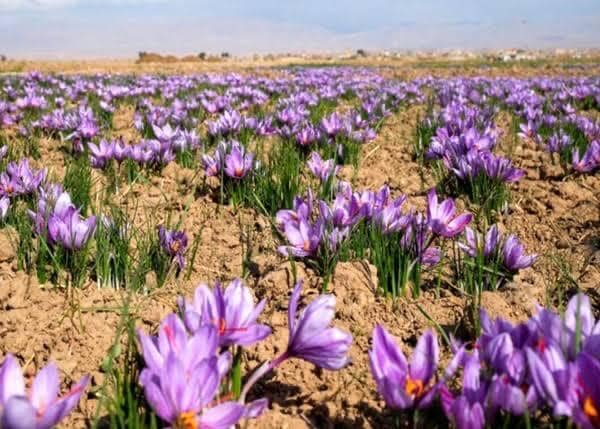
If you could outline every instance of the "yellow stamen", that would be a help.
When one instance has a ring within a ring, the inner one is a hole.
[[[596,404],[595,404],[590,396],[587,396],[583,403],[583,411],[595,427],[600,427],[600,412]]]
[[[405,388],[406,393],[414,399],[420,397],[424,392],[424,385],[422,380],[415,380],[407,377]]]
[[[198,429],[198,425],[196,415],[194,412],[184,412],[179,415],[175,423],[174,427],[178,429]]]

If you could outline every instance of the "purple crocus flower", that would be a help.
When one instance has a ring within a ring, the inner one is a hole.
[[[485,153],[480,155],[481,157],[481,164],[483,171],[489,177],[493,179],[508,183],[519,181],[523,177],[525,176],[525,171],[514,167],[511,160],[507,158],[492,155],[491,153]]]
[[[554,152],[558,153],[568,148],[571,144],[571,137],[567,134],[560,130],[557,134],[556,131],[553,135],[548,138],[547,145],[547,150],[552,153]]]
[[[374,210],[372,217],[374,222],[384,235],[400,231],[406,228],[412,220],[410,213],[405,215],[402,212],[402,207],[406,200],[406,196],[404,195],[393,201],[393,202],[382,207],[373,207],[377,204],[371,204]]]
[[[23,193],[24,191],[21,185],[17,179],[12,177],[5,173],[1,173],[0,176],[0,194],[1,196],[10,198],[19,195]]]
[[[316,254],[321,243],[324,233],[324,223],[321,217],[313,224],[304,219],[300,219],[296,222],[291,221],[284,224],[283,232],[290,245],[284,246],[280,246],[278,249],[280,253],[286,256],[302,257],[313,256]]]
[[[335,159],[323,160],[318,152],[312,152],[310,158],[307,162],[307,165],[312,174],[316,177],[322,182],[326,182],[338,172],[339,167],[335,165]]]
[[[184,254],[187,249],[188,241],[187,235],[184,231],[168,230],[161,225],[158,229],[159,242],[162,249],[173,259],[177,259],[177,264],[180,271],[185,267],[185,259]]]
[[[537,352],[530,348],[525,351],[528,365],[532,380],[539,398],[543,400],[553,409],[553,413],[555,417],[566,416],[571,417],[574,408],[578,402],[577,381],[577,374],[575,364],[567,361],[561,351],[551,343],[543,347],[539,347]]]
[[[503,257],[502,259],[504,267],[511,272],[516,272],[520,270],[531,266],[537,258],[537,255],[525,255],[524,248],[515,235],[509,235],[504,244],[502,252]]]
[[[214,177],[220,174],[223,164],[223,155],[221,151],[220,151],[218,147],[213,156],[206,155],[206,154],[202,155],[202,161],[205,171],[206,177]]]
[[[350,195],[346,195],[343,193],[338,193],[330,208],[323,200],[319,205],[321,216],[337,227],[351,227],[357,224],[369,211],[369,207],[361,202],[361,196],[357,193],[351,193]]]
[[[580,292],[570,299],[563,317],[549,310],[542,308],[532,319],[540,333],[540,345],[552,344],[559,348],[570,360],[574,360],[577,353],[577,345],[579,344],[582,350],[591,354],[600,360],[600,320],[596,321],[593,315],[591,304],[589,298]]]
[[[596,429],[600,428],[600,382],[600,361],[587,353],[584,352],[579,354],[576,364],[578,369],[580,388],[580,406],[575,408],[572,418],[582,429]]]
[[[69,392],[62,397],[58,397],[60,386],[58,368],[52,362],[40,370],[33,381],[28,395],[25,389],[25,383],[20,366],[14,356],[8,353],[0,369],[0,427],[7,429],[19,429],[23,428],[40,429],[49,429],[55,426],[75,408],[89,381],[89,376],[85,376],[71,388]]]
[[[235,279],[223,291],[220,284],[216,284],[213,292],[204,284],[197,287],[192,302],[187,302],[181,297],[179,301],[179,307],[187,329],[193,333],[203,326],[208,325],[215,326],[219,337],[219,343],[223,348],[234,344],[246,347],[264,339],[272,332],[268,326],[256,322],[266,303],[264,299],[255,306],[251,291],[240,279]]]
[[[339,329],[329,326],[335,314],[335,296],[327,294],[321,295],[314,300],[298,315],[297,311],[303,282],[298,282],[295,287],[288,308],[288,323],[290,335],[285,355],[291,358],[297,358],[305,360],[319,367],[331,370],[338,370],[345,367],[349,362],[348,351],[353,338],[350,334]]]
[[[7,165],[6,172],[1,175],[0,179],[1,183],[0,188],[5,196],[11,196],[17,194],[31,194],[36,192],[41,185],[46,180],[47,169],[35,170],[30,167],[28,159],[25,158],[18,162],[12,162]]]
[[[92,143],[88,143],[88,148],[90,152],[90,161],[93,168],[101,169],[105,168],[110,161],[113,157],[115,149],[115,143],[106,141],[107,140],[102,139],[98,146]]]
[[[142,166],[148,164],[153,159],[154,155],[152,151],[144,142],[136,144],[130,146],[129,155],[130,158],[137,163]]]
[[[155,136],[158,141],[162,142],[171,142],[179,136],[180,132],[179,128],[173,128],[168,122],[162,128],[152,123],[152,129]]]
[[[326,135],[333,138],[343,130],[344,125],[342,120],[337,112],[333,112],[330,116],[324,117],[321,121],[321,126]]]
[[[222,377],[228,372],[232,357],[227,353],[217,356],[218,345],[216,331],[213,326],[205,326],[189,337],[182,322],[175,314],[170,314],[162,323],[157,337],[148,336],[139,330],[138,334],[146,366],[140,375],[140,383],[143,387],[146,399],[160,418],[174,427],[205,427],[226,429],[237,423],[244,415],[246,411],[244,406],[235,402],[226,402],[211,407],[219,391]]]
[[[299,145],[305,147],[310,145],[318,140],[320,136],[318,130],[311,125],[306,125],[296,132],[296,140]]]
[[[235,142],[231,146],[231,150],[229,154],[225,156],[225,166],[224,170],[228,177],[239,180],[245,177],[252,168],[254,156],[250,153],[247,153],[239,143]]]
[[[537,128],[534,122],[530,120],[525,124],[523,123],[519,124],[520,131],[517,133],[519,137],[525,140],[532,139],[536,136]]]
[[[578,331],[581,336],[581,342],[585,348],[587,341],[593,337],[596,337],[600,335],[600,320],[596,320],[593,313],[591,303],[589,297],[582,293],[578,293],[569,300],[564,316],[564,326],[574,334]],[[600,354],[596,357],[600,359]]]
[[[436,336],[432,331],[428,331],[420,337],[409,365],[404,355],[391,336],[382,326],[377,325],[373,332],[373,348],[369,352],[370,368],[380,393],[388,406],[395,409],[424,408],[430,406],[437,392],[431,385],[436,370],[439,357],[439,350]]]
[[[125,144],[121,137],[114,141],[113,154],[113,158],[118,164],[122,163],[126,159],[130,157],[131,152],[131,148],[129,145]]]
[[[472,219],[473,214],[467,213],[455,216],[456,207],[453,199],[447,199],[438,205],[438,199],[436,191],[433,187],[428,194],[427,223],[433,232],[444,237],[451,238],[461,233]]]
[[[527,365],[523,348],[524,342],[531,338],[526,325],[520,325],[509,332],[504,332],[497,335],[490,340],[482,343],[482,354],[486,357],[489,367],[493,372],[490,388],[490,400],[494,405],[515,415],[522,415],[528,411],[535,409],[537,397],[534,387],[529,384]]]
[[[348,351],[352,341],[352,335],[337,328],[329,326],[335,314],[335,297],[331,295],[321,295],[313,301],[297,316],[297,310],[303,283],[301,281],[296,284],[289,303],[288,312],[289,337],[287,349],[278,357],[261,365],[250,377],[246,383],[240,395],[240,402],[243,403],[248,392],[258,380],[290,358],[296,358],[304,360],[324,369],[338,370],[346,366],[349,362]]]
[[[455,424],[458,429],[484,429],[486,418],[486,404],[488,392],[488,383],[481,379],[481,364],[477,352],[465,357],[465,363],[463,373],[462,388],[462,392],[455,397],[445,385],[440,386],[440,396],[443,410],[448,418]]]
[[[84,247],[95,231],[96,225],[96,216],[91,216],[86,219],[82,219],[80,215],[79,210],[73,207],[69,207],[63,215],[53,213],[48,220],[48,235],[51,242],[59,244],[65,248],[71,250],[78,250]]]
[[[465,235],[466,243],[458,243],[458,246],[471,257],[475,257],[482,249],[485,259],[493,258],[497,251],[500,240],[500,235],[499,230],[496,224],[493,224],[488,230],[482,239],[481,234],[468,227],[465,230]]]
[[[189,372],[184,371],[184,365],[175,354],[170,354],[167,358],[165,365],[158,374],[154,374],[143,382],[144,391],[146,398],[158,416],[164,421],[176,428],[192,428],[205,427],[213,429],[227,429],[235,425],[245,414],[245,407],[237,402],[227,401],[211,407],[220,388],[220,378],[216,360],[212,359],[203,360]]]
[[[294,199],[292,209],[287,209],[279,210],[276,215],[276,222],[277,228],[284,233],[286,224],[291,223],[297,226],[300,219],[308,221],[311,215],[313,208],[313,197],[312,192],[309,188],[306,200],[296,195]]]
[[[175,154],[172,147],[172,143],[170,141],[164,142],[157,140],[152,139],[150,140],[146,140],[142,142],[145,146],[147,150],[151,153],[150,162],[155,166],[166,165],[175,159]]]
[[[579,149],[575,148],[572,152],[572,166],[574,170],[580,173],[587,173],[591,172],[600,167],[600,140],[594,140],[588,147],[582,157],[580,154]]]
[[[199,328],[192,336],[188,335],[184,323],[176,314],[171,313],[162,320],[156,336],[148,335],[139,329],[137,333],[146,367],[139,376],[142,380],[154,373],[159,373],[164,366],[168,355],[173,353],[179,356],[185,364],[186,370],[190,370],[202,360],[217,356],[221,362],[222,374],[226,374],[232,361],[230,353],[217,354],[218,346],[217,332],[214,326],[206,325]],[[198,349],[201,344],[202,348]]]
[[[76,210],[76,208],[72,203],[70,195],[64,191],[61,185],[56,184],[52,184],[40,189],[40,194],[37,205],[37,211],[28,210],[28,214],[33,223],[34,230],[37,234],[42,235],[46,234],[48,220],[51,215],[58,216],[60,219],[66,217],[70,210]]]

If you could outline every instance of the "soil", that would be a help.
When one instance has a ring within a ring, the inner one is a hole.
[[[247,352],[245,366],[250,370],[285,349],[287,341],[287,305],[294,278],[290,264],[276,252],[278,242],[272,233],[269,218],[251,210],[222,206],[200,190],[195,172],[171,163],[159,177],[121,191],[122,203],[137,206],[132,222],[139,225],[153,218],[154,225],[170,217],[178,219],[185,207],[187,212],[182,219],[182,226],[188,233],[200,235],[200,244],[189,280],[171,281],[162,288],[152,288],[152,278],[148,279],[150,293],[130,294],[125,291],[100,289],[91,281],[80,289],[68,291],[39,285],[35,277],[17,270],[13,229],[0,229],[0,356],[10,352],[16,355],[31,375],[50,360],[56,361],[66,386],[86,373],[92,374],[92,388],[63,427],[86,427],[94,416],[97,400],[92,392],[104,382],[102,363],[115,340],[123,301],[129,298],[139,327],[149,331],[155,329],[162,318],[175,309],[177,295],[191,296],[197,283],[232,279],[242,274],[243,244],[250,234],[252,261],[247,284],[253,288],[257,299],[267,298],[267,305],[261,319],[273,328],[273,335]],[[363,261],[338,264],[330,288],[337,300],[336,325],[353,333],[352,366],[339,372],[320,371],[305,362],[289,361],[254,388],[252,397],[268,397],[272,405],[263,417],[248,424],[252,428],[303,428],[322,427],[375,428],[388,426],[391,420],[376,392],[369,370],[367,355],[372,331],[376,324],[383,324],[409,352],[421,333],[432,326],[423,311],[445,329],[460,336],[465,323],[465,299],[445,289],[427,288],[418,299],[402,298],[394,302],[378,295],[376,268]],[[600,180],[599,174],[564,178],[555,173],[546,153],[520,142],[510,158],[527,172],[527,176],[514,186],[510,213],[500,218],[502,228],[516,234],[530,252],[540,253],[540,258],[532,268],[526,270],[502,291],[484,293],[483,306],[493,317],[501,316],[514,321],[524,320],[535,311],[535,303],[559,305],[557,292],[565,286],[565,266],[584,292],[589,294],[596,309],[600,308]],[[405,108],[386,120],[376,139],[363,147],[361,165],[356,175],[347,167],[342,176],[353,180],[357,188],[376,188],[387,183],[395,195],[406,193],[415,206],[423,203],[426,191],[435,183],[429,174],[422,175],[411,154],[416,121],[423,112],[422,106]],[[320,293],[319,277],[298,262],[296,275],[304,280],[303,303]],[[54,167],[57,177],[63,177],[63,154],[42,141],[45,164]],[[508,75],[522,75],[529,71],[503,70]],[[422,69],[421,74],[435,74],[437,70]],[[117,128],[126,130],[128,121],[124,120]],[[398,75],[407,75],[407,70],[395,70]]]

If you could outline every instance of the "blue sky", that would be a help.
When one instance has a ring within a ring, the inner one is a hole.
[[[337,52],[362,48],[370,50],[445,49],[459,48],[476,49],[511,47],[542,48],[565,47],[600,47],[600,0],[274,0],[0,0],[0,52],[12,57],[67,58],[132,57],[140,50],[180,54],[204,52],[215,53],[226,51],[236,55],[272,52]]]

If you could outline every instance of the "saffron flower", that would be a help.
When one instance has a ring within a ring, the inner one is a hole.
[[[486,420],[486,402],[488,394],[489,383],[481,379],[481,364],[477,351],[471,355],[465,357],[465,363],[463,373],[462,390],[456,397],[444,384],[440,388],[440,394],[442,407],[447,417],[455,424],[458,429],[484,429]]]
[[[381,325],[377,325],[373,332],[373,348],[369,352],[369,359],[372,374],[376,382],[378,390],[389,407],[396,409],[423,408],[428,407],[432,402],[437,392],[436,388],[431,385],[436,371],[439,357],[439,349],[436,336],[431,330],[421,336],[413,353],[410,364],[391,336]]]
[[[295,136],[296,138],[296,142],[301,146],[305,147],[310,145],[319,139],[320,135],[319,131],[311,125],[307,125],[302,127],[299,131],[297,131]]]
[[[210,326],[203,327],[191,337],[186,332],[182,322],[175,314],[170,314],[161,324],[158,337],[151,337],[138,330],[138,334],[146,366],[140,375],[140,383],[144,389],[145,398],[160,418],[174,427],[208,427],[218,429],[226,429],[237,423],[246,413],[245,407],[239,403],[228,401],[211,407],[219,391],[222,377],[228,371],[231,360],[229,353],[217,356],[217,337],[215,329]]]
[[[524,248],[515,235],[510,235],[504,238],[496,225],[492,225],[485,234],[484,236],[468,227],[465,230],[465,243],[458,243],[458,247],[478,263],[482,263],[486,266],[490,268],[490,273],[499,272],[503,273],[503,279],[507,279],[512,278],[519,270],[531,267],[537,258],[537,254],[526,255]],[[496,287],[500,286],[500,280]]]
[[[105,168],[114,156],[115,148],[115,141],[109,142],[103,139],[102,139],[98,145],[96,145],[93,143],[88,143],[88,148],[90,152],[90,163],[93,168],[101,169]]]
[[[330,116],[324,117],[321,121],[321,127],[326,135],[333,138],[343,130],[344,125],[341,118],[337,113],[338,112],[333,112]]]
[[[212,177],[217,176],[220,172],[222,168],[223,162],[223,157],[221,152],[217,149],[215,152],[214,156],[202,155],[202,161],[205,171],[206,177]]]
[[[245,177],[252,168],[254,156],[250,153],[246,153],[244,148],[238,143],[234,142],[231,147],[230,153],[225,156],[225,166],[224,170],[228,177],[235,179],[241,179]]]
[[[286,246],[280,246],[278,249],[280,253],[286,256],[302,257],[313,256],[316,254],[323,238],[325,225],[321,217],[313,224],[304,219],[298,219],[297,222],[289,221],[284,224],[283,231],[285,236],[290,244]]]
[[[472,220],[473,214],[467,213],[455,216],[456,207],[453,199],[447,199],[438,205],[438,199],[436,191],[432,188],[428,194],[427,221],[429,226],[433,232],[443,237],[451,238],[461,233]]]
[[[578,402],[578,394],[576,389],[577,383],[577,374],[575,364],[567,361],[561,351],[552,344],[539,348],[538,353],[530,348],[526,349],[526,356],[532,380],[539,398],[543,399],[552,409],[555,417],[566,416],[571,417],[575,406]]]
[[[257,323],[257,319],[264,308],[266,302],[264,299],[255,306],[251,291],[240,279],[235,279],[223,290],[218,282],[212,291],[206,285],[202,284],[197,287],[192,302],[186,302],[182,297],[178,300],[179,308],[186,326],[189,331],[193,333],[198,331],[204,325],[214,326],[218,332],[220,346],[225,347],[232,345],[249,346],[266,338],[271,332],[271,328],[266,325]]]
[[[182,270],[185,266],[185,259],[184,255],[187,249],[188,243],[188,239],[186,234],[184,231],[168,230],[162,225],[158,227],[159,242],[161,247],[172,259],[176,259],[179,270]]]
[[[600,385],[598,382],[600,379],[600,361],[589,354],[584,352],[579,355],[576,363],[578,368],[580,384],[580,404],[575,409],[573,413],[573,420],[583,429],[595,429],[600,428]]]
[[[526,255],[523,246],[514,235],[509,235],[504,243],[502,253],[503,257],[502,259],[504,267],[512,273],[531,266],[537,258],[537,255]]]
[[[32,428],[39,429],[49,429],[55,426],[62,420],[75,408],[89,381],[89,376],[84,376],[63,397],[58,397],[60,386],[58,369],[52,362],[39,371],[32,384],[29,394],[25,389],[25,383],[20,366],[14,356],[8,353],[0,369],[0,427],[7,429]]]
[[[261,365],[250,377],[244,386],[240,396],[240,402],[244,402],[247,394],[251,388],[258,380],[290,358],[302,359],[324,369],[333,370],[339,370],[348,365],[350,361],[348,353],[352,340],[351,334],[334,327],[329,327],[335,314],[335,297],[325,293],[314,300],[298,315],[298,307],[303,281],[299,281],[296,285],[291,296],[288,309],[288,319],[289,337],[287,349],[279,356]]]
[[[501,238],[499,230],[496,224],[493,224],[488,230],[483,238],[479,233],[468,227],[465,228],[465,235],[466,243],[458,243],[459,248],[472,257],[476,257],[482,249],[484,257],[488,260],[495,258]]]
[[[335,314],[335,296],[327,294],[320,295],[313,301],[299,314],[297,313],[302,287],[302,282],[298,282],[295,287],[288,308],[288,324],[290,335],[287,349],[285,354],[290,357],[299,358],[310,362],[319,367],[331,370],[339,370],[349,364],[348,350],[352,342],[352,336],[348,333],[334,327],[329,326]]]
[[[82,219],[79,212],[74,206],[66,208],[65,213],[53,213],[48,220],[48,235],[51,242],[59,244],[65,248],[71,250],[79,250],[83,248],[94,234],[96,226],[96,216],[91,216],[86,219]]]
[[[172,128],[170,124],[168,123],[162,127],[152,124],[152,129],[155,136],[157,140],[164,143],[171,142],[177,138],[180,134],[179,128]]]
[[[308,159],[307,165],[312,174],[316,177],[322,182],[326,182],[327,181],[336,174],[340,167],[335,166],[335,159],[323,160],[318,152],[312,152],[309,161]]]

